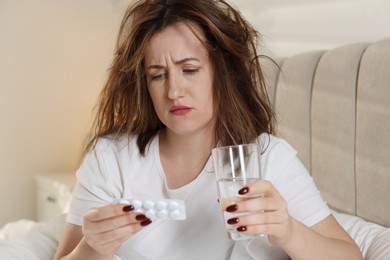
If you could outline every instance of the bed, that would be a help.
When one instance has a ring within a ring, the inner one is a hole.
[[[265,75],[271,98],[276,110],[279,122],[278,135],[286,139],[298,152],[298,156],[308,169],[326,201],[332,209],[336,218],[357,243],[366,259],[373,260],[390,259],[390,174],[390,38],[378,42],[349,44],[335,49],[314,51],[283,58],[278,61],[280,68],[268,60],[263,60]],[[0,230],[0,259],[52,259],[66,216],[62,214],[50,221],[38,223],[30,220],[22,220],[10,223]]]
[[[366,259],[390,259],[390,189],[390,38],[375,42],[347,44],[334,49],[313,51],[284,58],[278,61],[280,69],[268,60],[264,61],[266,78],[270,94],[278,119],[278,135],[287,140],[298,152],[298,156],[311,174],[323,197],[334,211],[335,217],[356,241]]]

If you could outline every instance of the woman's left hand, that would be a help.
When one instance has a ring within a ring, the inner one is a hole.
[[[241,233],[254,235],[255,234],[266,234],[270,243],[275,244],[280,246],[288,242],[292,234],[292,223],[293,221],[288,212],[287,204],[278,191],[269,181],[260,180],[252,183],[246,186],[239,191],[239,195],[243,196],[254,197],[247,200],[241,200],[226,208],[226,211],[233,213],[248,213],[248,215],[234,217],[228,220],[228,224],[232,225]]]

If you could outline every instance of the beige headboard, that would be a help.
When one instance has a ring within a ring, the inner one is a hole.
[[[343,46],[332,50],[310,52],[284,58],[281,64],[281,70],[267,62],[266,79],[269,85],[278,120],[278,135],[286,139],[298,152],[298,156],[310,172],[325,199],[331,207],[339,211],[359,216],[367,220],[386,226],[390,226],[390,38],[374,43],[360,43]]]

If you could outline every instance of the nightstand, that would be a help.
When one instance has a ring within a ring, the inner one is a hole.
[[[68,211],[70,204],[72,193],[73,188],[76,182],[75,172],[59,172],[61,173],[43,174],[35,176],[37,195],[36,201],[37,205],[37,221],[47,221],[59,215]]]

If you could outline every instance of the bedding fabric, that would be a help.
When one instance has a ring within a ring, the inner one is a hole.
[[[35,221],[24,219],[16,221],[7,223],[5,226],[0,229],[0,240],[10,240],[22,237],[26,235],[32,231],[36,229],[40,226],[45,224],[41,223]]]
[[[378,225],[374,223],[368,222],[361,218],[347,214],[339,213],[333,210],[332,212],[335,217],[341,226],[345,229],[358,245],[363,255],[365,260],[379,260],[388,259],[390,252],[390,228],[386,228],[382,226]]]
[[[54,255],[65,219],[65,215],[61,215],[47,223],[32,223],[24,221],[19,221],[11,223],[0,231],[0,235],[4,236],[9,240],[0,240],[0,260],[51,260]],[[366,260],[380,260],[387,259],[390,254],[390,229],[364,220],[358,217],[333,211],[332,212],[336,219],[351,236],[356,241]],[[237,259],[241,260],[248,259],[256,259],[246,253],[248,246],[254,247],[245,242],[236,244],[230,259]],[[283,256],[269,255],[273,259],[283,259]],[[24,235],[17,238],[17,234]],[[115,260],[121,259],[118,256]]]
[[[373,239],[365,255],[366,259],[375,260],[383,259],[387,259],[390,255],[390,227],[379,232]]]
[[[29,220],[21,220],[9,223],[0,230],[0,260],[49,260],[53,259],[63,227],[65,220],[65,214],[62,214],[48,222],[36,222]]]
[[[0,259],[5,260],[39,260],[52,259],[55,253],[57,245],[57,241],[55,241],[51,238],[44,234],[38,231],[34,231],[23,237],[18,239],[12,240],[8,240],[0,241]]]

